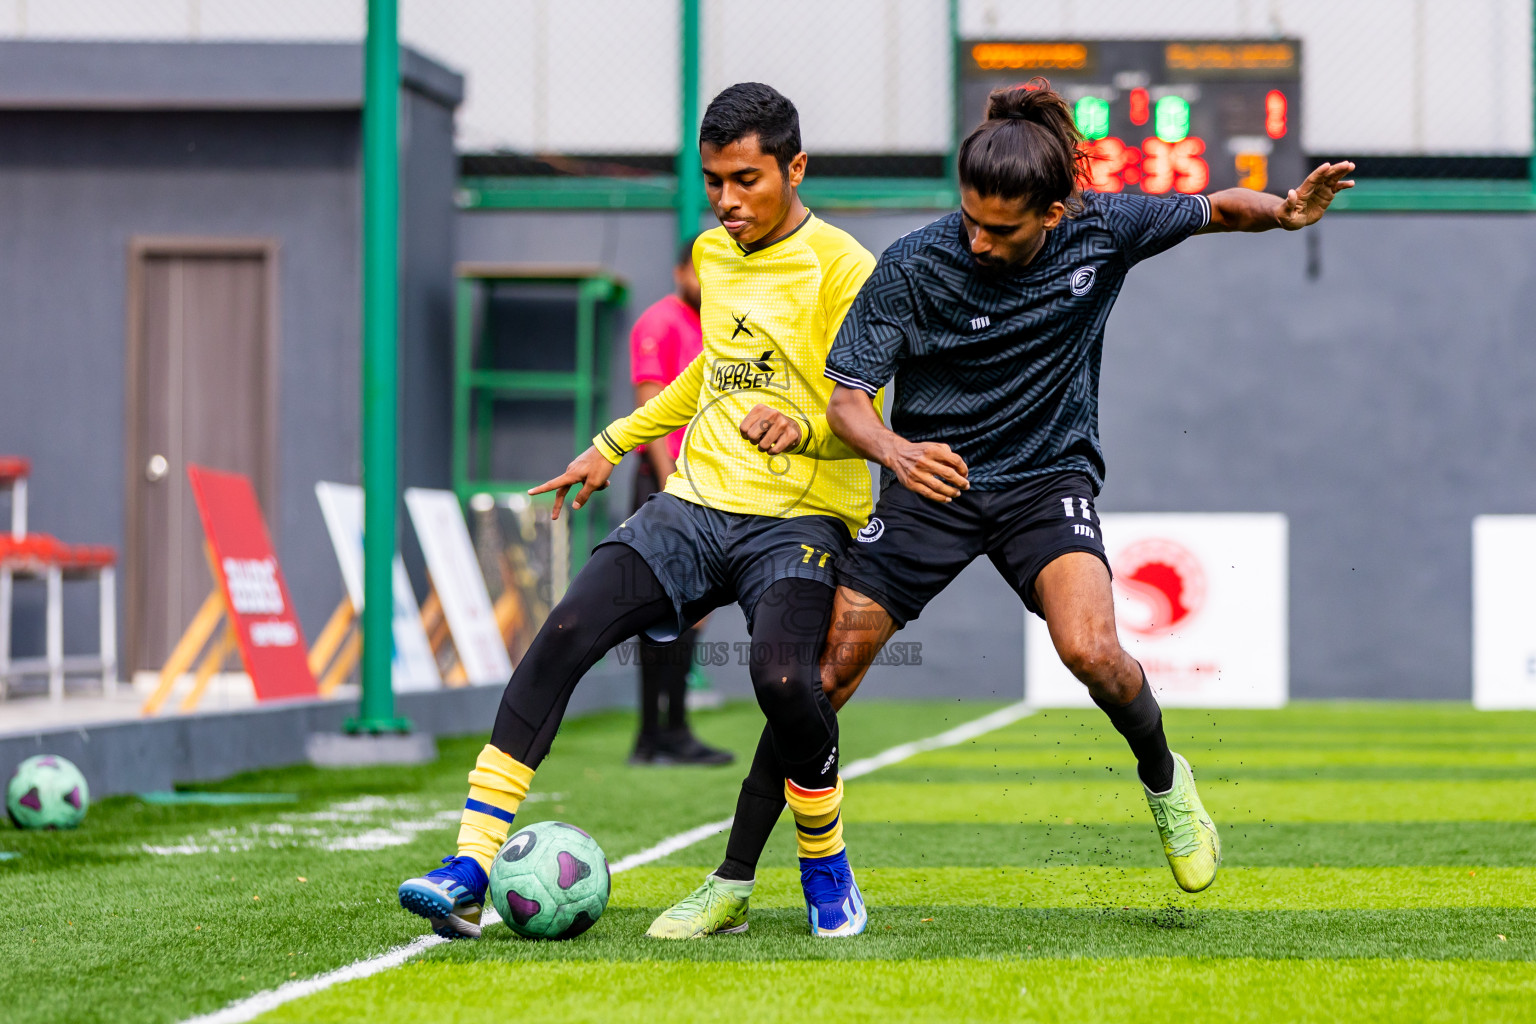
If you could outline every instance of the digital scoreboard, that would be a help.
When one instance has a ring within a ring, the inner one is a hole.
[[[1090,167],[1088,187],[1104,192],[1195,193],[1240,186],[1282,194],[1302,181],[1306,169],[1300,143],[1300,41],[1288,39],[1261,40],[991,40],[961,41],[957,57],[961,84],[957,126],[961,140],[983,119],[988,95],[995,88],[1023,85],[1038,75],[1064,96],[1084,137]]]

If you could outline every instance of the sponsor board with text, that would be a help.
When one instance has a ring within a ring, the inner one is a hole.
[[[1536,515],[1482,515],[1473,519],[1473,705],[1481,710],[1536,708],[1536,587],[1532,586],[1533,571],[1536,567]]]
[[[392,684],[396,692],[437,689],[442,683],[402,557],[397,553],[394,558],[392,572],[392,631],[393,635]],[[360,486],[321,481],[315,485],[317,497],[339,564],[348,596],[359,615],[363,607],[364,545],[363,541],[364,493]]]
[[[1288,698],[1287,520],[1280,514],[1158,513],[1103,514],[1101,525],[1112,568],[1117,627],[1122,645],[1141,662],[1161,704],[1177,707],[1280,707]],[[1062,665],[1043,619],[1026,612],[1025,659],[1026,700],[1037,706],[1092,706],[1086,690]]]
[[[456,650],[470,684],[504,684],[513,672],[510,657],[496,620],[494,610],[458,498],[450,491],[410,488],[405,491],[405,501],[430,574],[440,600]]]
[[[306,645],[252,485],[245,476],[188,465],[188,475],[205,534],[212,551],[219,587],[258,701],[317,696],[317,684],[308,666]]]

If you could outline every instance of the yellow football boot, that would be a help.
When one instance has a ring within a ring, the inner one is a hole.
[[[700,938],[715,934],[730,934],[746,932],[749,898],[755,883],[725,880],[711,873],[700,887],[656,918],[646,933],[648,937],[664,939],[681,939]]]
[[[1173,785],[1166,793],[1156,794],[1148,790],[1147,799],[1157,825],[1164,850],[1177,884],[1186,892],[1200,892],[1215,881],[1221,858],[1220,840],[1215,826],[1200,800],[1189,763],[1183,756],[1173,753],[1175,768]]]

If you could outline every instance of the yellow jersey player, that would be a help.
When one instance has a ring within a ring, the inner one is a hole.
[[[604,486],[624,453],[688,425],[677,472],[641,508],[601,542],[542,627],[508,684],[489,740],[470,774],[456,857],[399,887],[399,901],[445,937],[477,936],[489,868],[550,746],[575,685],[606,651],[641,633],[666,642],[713,608],[735,601],[743,608],[752,635],[750,676],[767,723],[752,769],[754,779],[770,779],[775,816],[786,800],[794,813],[809,922],[814,936],[858,935],[868,920],[842,841],[837,720],[821,687],[817,660],[829,626],[837,558],[872,510],[866,463],[830,432],[824,412],[833,384],[824,375],[825,358],[844,316],[873,267],[873,257],[849,235],[817,219],[796,193],[807,165],[794,104],[768,86],[749,82],[726,89],[708,105],[699,132],[709,201],[722,226],[701,236],[693,253],[702,288],[703,351],[676,380],[634,413],[607,426],[563,474],[532,491],[556,491],[555,517],[574,486],[573,510]],[[744,879],[713,875],[680,907],[700,905],[728,912],[706,931],[743,931],[751,872]],[[663,914],[649,932],[659,937],[688,937],[688,921]]]

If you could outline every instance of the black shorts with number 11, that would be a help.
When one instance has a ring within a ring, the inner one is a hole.
[[[1040,571],[1057,557],[1072,551],[1090,552],[1108,564],[1091,481],[1084,473],[1064,472],[1033,478],[1001,491],[965,491],[948,504],[923,497],[894,482],[884,489],[868,524],[849,545],[838,568],[838,583],[877,601],[901,627],[906,625],[973,560],[985,553],[1032,613],[1041,614],[1033,590]]]

